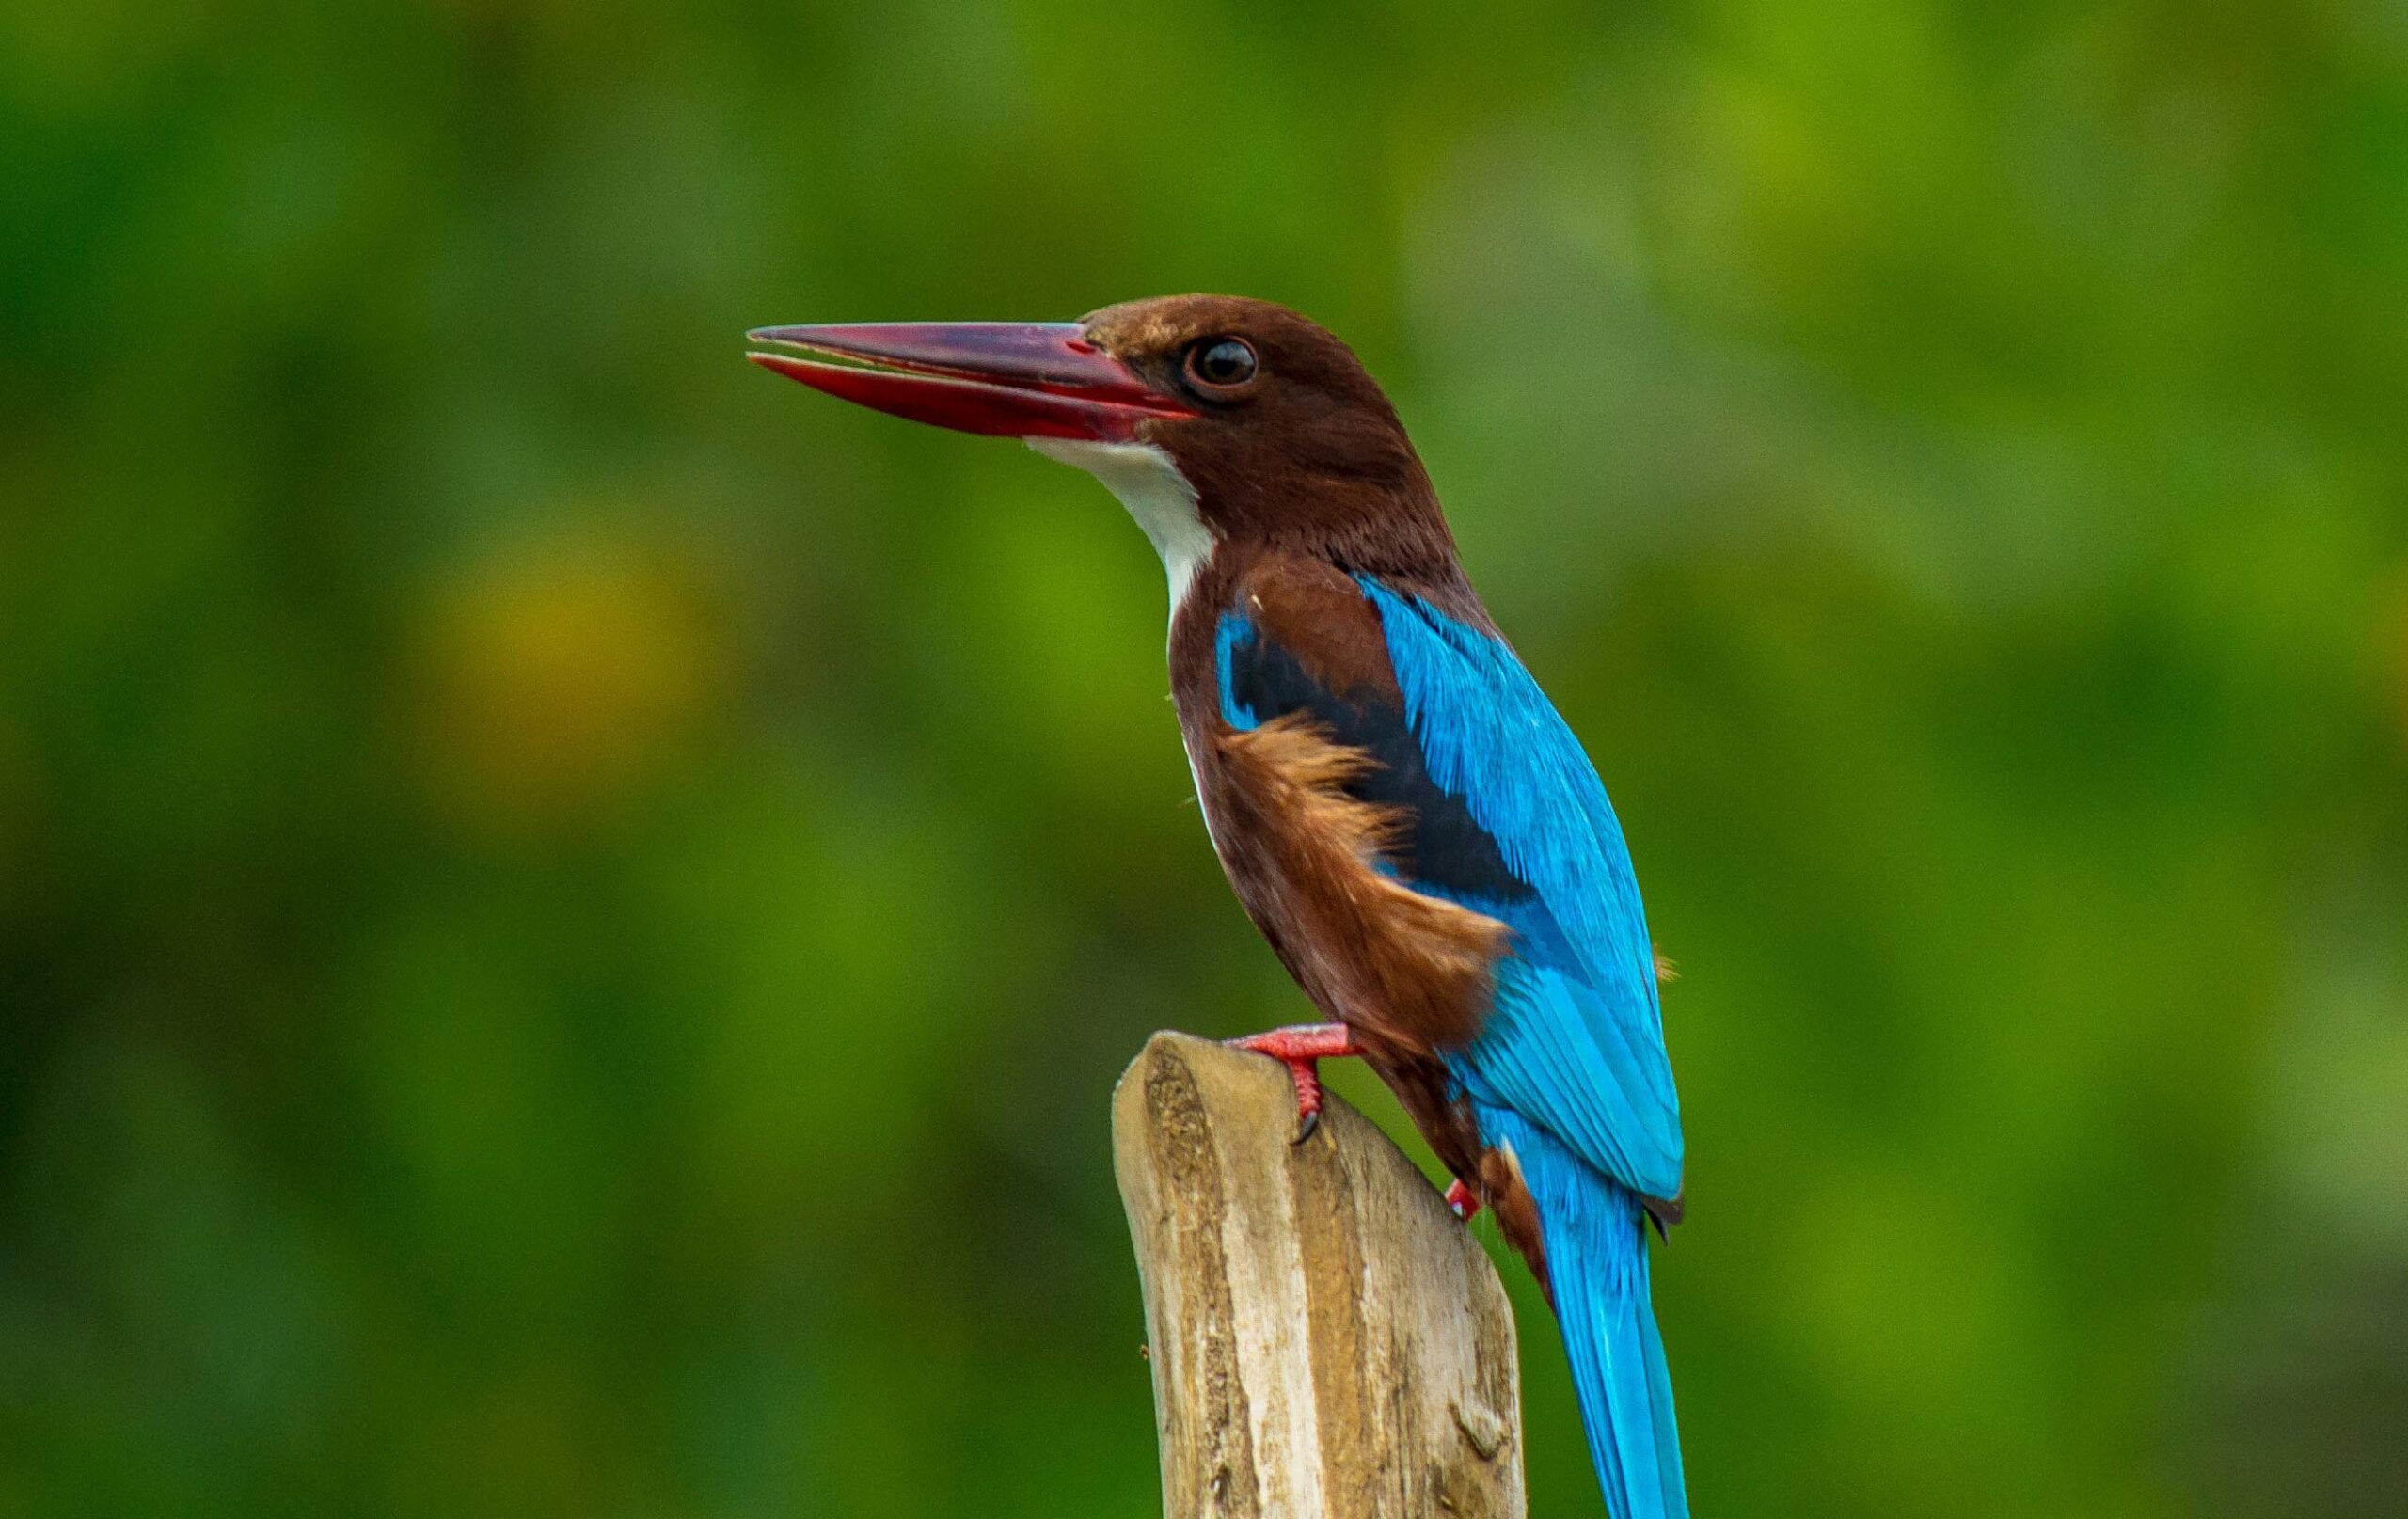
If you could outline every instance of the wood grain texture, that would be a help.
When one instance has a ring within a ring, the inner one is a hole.
[[[1509,1304],[1489,1259],[1412,1163],[1365,1117],[1333,1096],[1316,1136],[1298,1147],[1292,1085],[1276,1062],[1183,1036],[1157,1034],[1121,1079],[1114,1101],[1115,1161],[1143,1278],[1167,1519],[1518,1519],[1526,1513],[1514,1329]]]

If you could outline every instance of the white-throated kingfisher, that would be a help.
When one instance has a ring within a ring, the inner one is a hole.
[[[1182,295],[1113,306],[1074,324],[913,324],[775,327],[752,332],[754,361],[816,388],[898,416],[972,433],[1013,436],[1101,479],[1160,550],[1170,587],[1169,674],[1181,733],[1212,845],[1246,912],[1328,1022],[1239,1040],[1290,1066],[1307,1135],[1321,1105],[1317,1059],[1360,1054],[1385,1078],[1450,1172],[1459,1213],[1485,1205],[1547,1290],[1562,1329],[1596,1468],[1616,1519],[1666,1519],[1687,1512],[1670,1382],[1650,1303],[1647,1225],[1679,1218],[1684,1141],[1661,1026],[1656,967],[1632,865],[1603,784],[1575,736],[1507,643],[1466,578],[1431,483],[1391,405],[1346,344],[1294,312],[1259,300]]]

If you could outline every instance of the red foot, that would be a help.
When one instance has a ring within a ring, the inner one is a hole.
[[[1459,1218],[1467,1222],[1479,1212],[1481,1205],[1479,1197],[1462,1179],[1456,1179],[1450,1184],[1444,1195],[1445,1202]]]
[[[1318,1129],[1324,1098],[1317,1068],[1319,1059],[1355,1056],[1364,1052],[1354,1039],[1351,1030],[1342,1024],[1293,1026],[1227,1041],[1230,1047],[1260,1052],[1280,1061],[1289,1068],[1295,1089],[1301,1126],[1293,1143],[1302,1144]]]

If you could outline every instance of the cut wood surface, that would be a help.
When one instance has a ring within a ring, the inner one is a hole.
[[[1277,1062],[1177,1034],[1157,1034],[1121,1079],[1113,1102],[1116,1165],[1143,1280],[1167,1519],[1369,1519],[1372,1516],[1520,1516],[1526,1513],[1514,1328],[1509,1303],[1488,1258],[1418,1168],[1370,1122],[1333,1095],[1317,1134],[1299,1146],[1293,1086]]]

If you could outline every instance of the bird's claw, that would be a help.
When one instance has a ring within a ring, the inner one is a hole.
[[[1231,1047],[1266,1054],[1288,1068],[1295,1091],[1300,1123],[1291,1144],[1301,1146],[1309,1140],[1320,1129],[1324,1098],[1318,1073],[1318,1060],[1362,1053],[1348,1028],[1341,1024],[1285,1028],[1226,1041]]]

